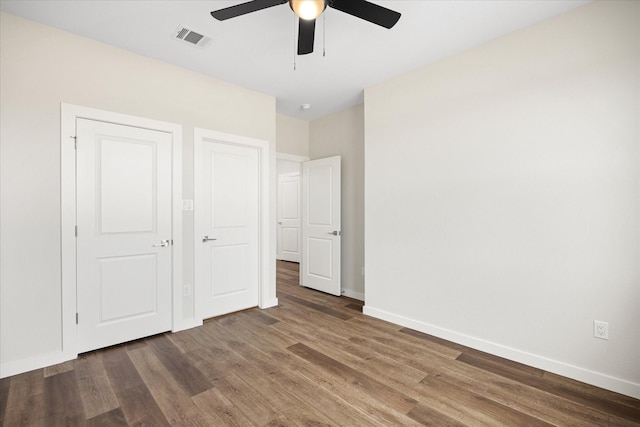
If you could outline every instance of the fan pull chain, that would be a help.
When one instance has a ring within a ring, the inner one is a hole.
[[[326,57],[326,10],[324,14],[323,12],[323,57]]]
[[[297,30],[296,23],[296,16],[297,15],[293,14],[293,19],[294,27],[293,25],[294,30],[294,34],[293,41],[294,39],[293,60],[293,70],[296,71],[296,63],[297,59],[296,50],[296,33],[297,35],[296,28]]]

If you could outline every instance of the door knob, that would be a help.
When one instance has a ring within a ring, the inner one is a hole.
[[[336,236],[340,236],[341,234],[341,232],[339,231],[331,231],[333,232],[329,232],[328,234]]]
[[[153,245],[151,246],[155,247],[164,247],[169,246],[169,240],[162,240],[161,242]]]
[[[218,239],[216,238],[209,238],[208,236],[204,236],[202,240],[202,242],[214,241]]]

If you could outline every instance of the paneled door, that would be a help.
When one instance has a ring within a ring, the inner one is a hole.
[[[302,236],[303,240],[302,259],[300,273],[301,285],[335,295],[341,295],[341,156],[303,162],[303,187],[302,191],[303,221]]]
[[[277,249],[277,259],[294,262],[300,262],[301,258],[301,244],[302,240],[301,231],[301,205],[300,172],[281,174],[278,178],[278,206]]]
[[[77,312],[78,352],[83,352],[171,330],[172,249],[171,196],[172,138],[170,133],[79,118],[76,122],[77,155],[76,159],[77,187]]]
[[[195,263],[196,296],[203,319],[257,306],[259,301],[259,222],[260,208],[259,153],[257,148],[206,139],[195,142],[195,220],[196,234]]]

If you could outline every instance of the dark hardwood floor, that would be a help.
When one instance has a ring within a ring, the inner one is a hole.
[[[411,330],[361,315],[362,304],[355,300],[330,296],[298,286],[297,264],[278,262],[278,307],[265,310],[253,309],[205,321],[205,326],[173,334],[169,333],[81,355],[77,360],[0,380],[0,425],[85,426],[288,426],[292,425],[375,426],[431,425],[436,426],[640,426],[640,401],[499,358]]]

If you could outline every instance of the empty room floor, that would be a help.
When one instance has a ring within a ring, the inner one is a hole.
[[[279,306],[265,310],[252,309],[204,321],[204,326],[173,334],[167,333],[82,355],[76,360],[0,380],[0,424],[7,426],[83,426],[300,426],[400,426],[423,425],[450,426],[640,426],[640,401],[500,358],[363,315],[361,302],[347,298],[330,296],[298,286],[298,264],[277,261]]]

